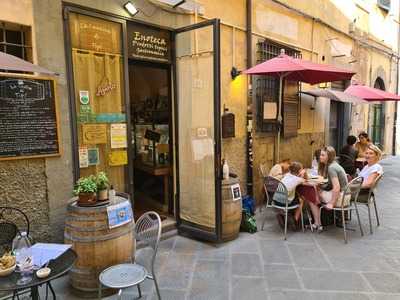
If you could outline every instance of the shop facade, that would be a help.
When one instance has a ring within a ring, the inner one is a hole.
[[[87,1],[83,0],[59,1],[25,1],[20,9],[28,15],[25,19],[32,32],[33,61],[58,73],[57,82],[59,95],[60,127],[62,155],[51,158],[0,162],[4,185],[21,186],[20,177],[33,177],[19,192],[5,190],[3,195],[7,202],[28,208],[39,237],[50,240],[62,240],[65,212],[76,178],[101,171],[107,172],[115,189],[130,194],[137,213],[150,209],[156,209],[165,216],[177,220],[180,230],[211,240],[217,240],[221,233],[221,158],[227,159],[231,172],[238,176],[242,194],[253,193],[258,203],[262,202],[262,180],[259,173],[259,165],[271,167],[276,157],[276,122],[267,112],[277,100],[277,84],[273,78],[248,78],[244,75],[232,76],[232,68],[241,71],[252,65],[275,56],[283,49],[291,55],[321,63],[325,62],[356,71],[358,80],[369,85],[379,77],[385,84],[386,89],[393,92],[397,83],[397,49],[391,41],[380,43],[373,32],[368,43],[361,43],[358,36],[370,28],[365,11],[372,15],[381,14],[377,6],[360,7],[352,0],[347,10],[361,19],[353,31],[349,29],[350,18],[333,0],[324,6],[317,0],[304,5],[294,1],[229,1],[202,1],[200,5],[190,1],[183,6],[175,9],[161,1],[134,1],[140,12],[132,18],[123,7],[125,1]],[[301,161],[306,166],[310,165],[313,151],[324,144],[343,142],[344,134],[335,136],[334,129],[344,121],[348,132],[356,134],[369,128],[371,111],[368,106],[347,107],[322,99],[299,96],[298,92],[309,87],[289,82],[285,83],[283,138],[279,157]],[[385,103],[384,125],[380,136],[383,149],[390,154],[393,142],[394,105]],[[224,113],[234,115],[233,133],[224,136],[221,119]],[[0,15],[2,21],[21,23],[16,14]],[[396,23],[383,15],[382,22],[394,22],[388,27],[396,31]],[[331,117],[335,110],[338,117],[348,116],[342,120]],[[322,15],[328,8],[334,15]],[[335,83],[340,89],[348,83]]]

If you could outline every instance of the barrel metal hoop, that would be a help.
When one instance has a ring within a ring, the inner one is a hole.
[[[128,230],[120,231],[114,233],[108,234],[102,236],[88,237],[74,237],[69,234],[70,233],[64,232],[64,238],[73,242],[92,243],[92,242],[105,241],[116,238],[116,237],[120,237],[128,233],[132,233],[133,231],[133,227],[127,227]]]
[[[109,227],[105,225],[94,226],[83,228],[85,227],[71,225],[69,224],[65,224],[65,228],[69,228],[75,230],[79,232],[92,232],[104,230],[108,230],[109,228]]]

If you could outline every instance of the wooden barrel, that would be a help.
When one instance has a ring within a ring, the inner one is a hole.
[[[75,201],[68,206],[65,224],[64,240],[66,244],[72,244],[72,248],[76,251],[78,257],[73,267],[70,272],[71,283],[74,288],[81,291],[89,292],[98,290],[98,277],[101,271],[110,266],[121,263],[130,262],[135,250],[135,241],[133,237],[134,222],[133,220],[123,225],[110,229],[108,224],[107,205],[95,207],[78,207]],[[117,196],[117,203],[130,202],[127,198]]]
[[[232,186],[239,184],[239,180],[235,178],[231,178],[228,180],[223,180],[222,183],[222,241],[228,241],[237,238],[239,233],[242,215],[242,203],[241,199],[235,200],[232,191]]]

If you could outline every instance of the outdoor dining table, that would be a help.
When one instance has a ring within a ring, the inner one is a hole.
[[[308,179],[302,184],[297,187],[296,190],[297,194],[301,197],[306,201],[310,202],[317,205],[320,204],[320,200],[318,195],[318,191],[317,189],[318,185],[323,183],[326,182],[323,178],[319,177],[318,178],[314,178]]]
[[[35,271],[32,275],[32,280],[24,285],[18,285],[17,282],[21,276],[19,272],[14,272],[10,275],[5,277],[0,277],[0,291],[17,292],[22,290],[31,289],[31,296],[33,300],[40,300],[38,287],[60,277],[69,271],[72,267],[77,257],[77,255],[73,249],[69,249],[58,257],[50,261],[48,266],[51,270],[50,275],[45,278],[38,278]],[[54,299],[56,299],[55,293],[50,284],[49,286],[51,291]]]

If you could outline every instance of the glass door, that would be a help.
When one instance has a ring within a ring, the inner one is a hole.
[[[174,32],[175,50],[175,119],[177,190],[176,209],[177,224],[179,233],[185,233],[197,238],[213,241],[219,241],[221,234],[221,194],[220,171],[220,76],[220,24],[218,18],[178,29]]]

